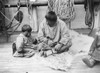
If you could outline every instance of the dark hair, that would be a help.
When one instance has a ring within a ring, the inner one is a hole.
[[[46,14],[45,18],[48,20],[53,21],[57,21],[57,17],[55,13],[56,12],[50,11]]]
[[[29,32],[33,31],[32,30],[32,28],[30,27],[31,26],[26,24],[22,26],[22,32],[28,31]]]

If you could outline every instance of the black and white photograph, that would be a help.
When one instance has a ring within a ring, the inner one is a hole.
[[[0,73],[100,73],[100,22],[100,0],[0,0]]]

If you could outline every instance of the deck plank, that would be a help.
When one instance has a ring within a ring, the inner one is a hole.
[[[47,67],[42,65],[42,64],[38,62],[37,64],[37,61],[33,58],[35,57],[29,58],[14,58],[12,55],[11,43],[7,43],[5,44],[0,44],[0,73],[27,73],[25,72],[32,73],[100,73],[100,69],[99,71],[100,67],[100,64],[95,66],[96,67],[91,68],[87,67],[82,61],[82,57],[84,56],[80,55],[82,56],[78,56],[73,60],[71,68],[68,72],[64,72],[55,70],[53,70]]]

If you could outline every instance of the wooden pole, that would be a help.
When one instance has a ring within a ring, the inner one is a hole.
[[[31,2],[32,6],[47,6],[48,4],[48,2],[47,1],[43,1],[41,2]],[[74,4],[84,4],[84,1],[86,0],[74,0]],[[17,7],[17,4],[5,4],[5,8],[8,7]],[[21,7],[26,7],[28,5],[24,2],[22,2],[21,5]],[[94,0],[94,2],[97,3],[95,4],[100,3],[100,1],[98,0]]]
[[[40,2],[31,2],[30,4],[35,7],[36,6],[47,6],[48,2],[47,1],[44,1]],[[15,4],[5,4],[5,8],[12,7],[17,7],[17,3]],[[19,7],[27,7],[27,6],[26,2],[21,2],[21,6]]]

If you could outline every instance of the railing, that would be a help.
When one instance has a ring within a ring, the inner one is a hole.
[[[48,2],[47,1],[43,1],[41,2],[31,2],[30,4],[33,6],[47,6]],[[74,4],[84,4],[84,1],[86,0],[74,0]],[[17,4],[5,4],[5,7],[17,7]],[[20,2],[20,7],[26,7],[27,5],[27,3],[26,2],[22,2],[21,4]],[[95,3],[99,3],[100,1],[98,0],[94,0]]]

